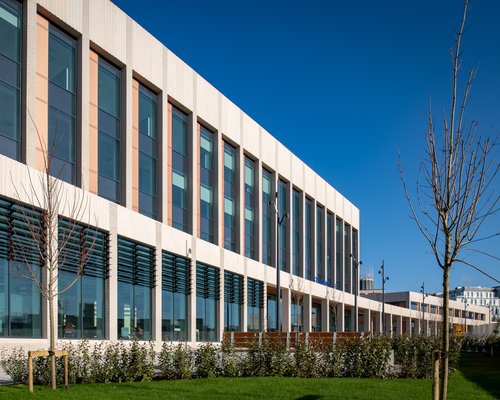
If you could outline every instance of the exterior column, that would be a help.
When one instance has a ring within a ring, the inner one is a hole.
[[[371,314],[369,309],[365,309],[363,315],[364,318],[363,331],[366,332],[372,333],[371,328]]]
[[[397,315],[396,318],[396,332],[398,336],[402,336],[403,334],[403,319],[402,315]]]
[[[282,332],[291,332],[291,290],[288,288],[281,288],[282,298],[282,311],[281,315],[282,321]]]
[[[345,307],[344,303],[337,303],[337,332],[345,332]]]
[[[376,319],[375,333],[378,335],[383,333],[382,321],[382,315],[381,311],[377,311],[375,315]]]
[[[154,271],[155,280],[156,284],[152,290],[152,308],[151,312],[152,316],[152,340],[156,342],[156,347],[158,350],[161,346],[162,339],[162,224],[159,222],[156,223],[156,244],[155,242],[156,263]]]
[[[217,313],[216,317],[218,322],[217,325],[218,326],[217,333],[218,342],[222,341],[224,329],[225,322],[224,317],[224,301],[225,281],[223,265],[221,265],[220,274],[220,296],[217,309]]]
[[[393,328],[392,319],[392,314],[390,313],[386,313],[386,333],[388,336],[392,336],[393,332],[392,326]]]
[[[321,331],[324,332],[329,332],[330,323],[329,322],[330,318],[329,305],[329,300],[327,299],[322,299],[321,302]]]
[[[106,332],[106,338],[112,341],[116,341],[118,338],[117,326],[118,312],[118,255],[117,232],[117,205],[109,202],[109,264],[109,278],[105,281],[107,298],[106,297],[105,310],[106,322],[105,326]]]
[[[188,339],[191,343],[195,344],[197,340],[196,311],[196,281],[197,277],[196,270],[197,272],[196,261],[196,256],[194,253],[194,257],[191,261],[191,293],[188,297],[188,304],[187,308],[188,316]]]
[[[246,272],[243,281],[243,297],[244,301],[242,306],[241,314],[242,312],[241,325],[242,323],[241,330],[241,331],[246,332],[247,332],[248,320],[248,299],[247,292],[248,294],[247,283],[247,278]],[[247,263],[245,258],[245,260],[245,271],[247,270],[246,265]]]
[[[303,301],[303,307],[302,305],[304,316],[304,332],[311,332],[312,328],[311,320],[312,320],[311,316],[312,302],[312,296],[309,294],[304,294]]]

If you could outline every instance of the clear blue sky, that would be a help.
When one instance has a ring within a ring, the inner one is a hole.
[[[115,3],[316,171],[360,209],[361,221],[361,256],[364,266],[373,268],[377,287],[381,283],[377,273],[383,258],[389,280],[387,290],[419,290],[424,279],[427,291],[440,291],[441,271],[436,265],[429,248],[411,220],[397,171],[397,159],[399,150],[410,182],[414,182],[418,164],[423,154],[427,107],[431,97],[436,116],[449,109],[451,68],[449,50],[459,23],[463,5],[461,0],[376,1],[370,0],[320,0],[300,1],[244,0],[184,1],[116,0]],[[479,64],[468,115],[479,119],[481,132],[500,132],[500,0],[472,0],[463,46],[464,68]],[[452,271],[451,286],[466,285],[491,286],[495,283],[465,266],[458,266]],[[500,280],[500,261],[485,257],[470,258]],[[482,247],[500,257],[500,237]],[[497,215],[486,228],[490,230],[500,227],[500,219]]]

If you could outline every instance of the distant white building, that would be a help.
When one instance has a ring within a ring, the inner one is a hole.
[[[457,287],[449,292],[450,299],[460,301],[467,304],[479,305],[481,306],[488,307],[490,311],[490,321],[496,321],[500,320],[500,286],[489,288],[478,286],[464,286],[460,287]]]

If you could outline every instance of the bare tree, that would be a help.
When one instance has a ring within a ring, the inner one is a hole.
[[[486,220],[497,213],[499,197],[495,192],[493,183],[499,170],[499,163],[494,159],[493,151],[498,142],[498,134],[493,138],[489,136],[483,137],[477,133],[477,120],[467,121],[466,110],[472,85],[477,69],[469,69],[463,93],[458,93],[458,77],[461,66],[461,43],[466,20],[469,2],[465,0],[460,27],[456,35],[454,48],[450,50],[452,65],[452,86],[451,107],[448,115],[443,113],[443,128],[437,132],[431,109],[429,109],[426,135],[426,147],[425,156],[420,165],[414,200],[410,195],[400,161],[399,169],[406,197],[410,206],[411,214],[420,231],[431,247],[437,263],[442,270],[443,300],[442,337],[442,352],[440,398],[446,400],[448,377],[449,325],[449,278],[452,267],[458,263],[467,265],[496,280],[468,258],[472,253],[488,254],[476,247],[479,242],[499,235],[498,231],[488,235],[482,235],[481,230]],[[488,255],[494,258],[499,259],[493,255]]]
[[[17,271],[20,276],[32,282],[48,305],[49,325],[48,333],[49,339],[49,354],[51,361],[51,388],[56,390],[56,370],[57,330],[55,314],[57,298],[69,290],[79,278],[93,255],[97,229],[89,227],[90,219],[89,195],[75,186],[73,191],[65,190],[63,181],[57,178],[61,172],[56,170],[53,162],[56,150],[63,138],[64,133],[59,134],[56,126],[50,149],[35,124],[36,131],[43,155],[43,169],[39,172],[33,172],[27,167],[27,184],[12,181],[18,203],[29,202],[29,207],[20,207],[22,223],[26,226],[24,230],[11,229],[12,235],[9,241],[17,258]],[[73,278],[63,286],[58,279],[59,267],[68,265],[75,272]],[[66,215],[65,231],[59,231],[59,214]],[[32,264],[32,252],[37,253],[42,273],[39,273],[39,267]],[[33,218],[33,210],[41,210],[40,219]],[[98,225],[96,219],[93,224]],[[75,240],[78,244],[75,249]]]
[[[326,296],[325,296],[328,302],[328,311],[333,317],[333,321],[336,331],[338,328],[338,306],[340,303],[340,293],[337,289],[326,286]]]

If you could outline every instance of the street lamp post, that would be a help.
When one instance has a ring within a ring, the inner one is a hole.
[[[357,259],[357,255],[353,255],[351,252],[350,257],[354,262],[355,270],[356,277],[354,278],[356,279],[355,286],[355,309],[354,328],[354,332],[358,332],[359,327],[358,318],[358,306],[359,284],[359,266],[362,265],[362,261],[358,261]]]
[[[382,330],[384,335],[386,335],[386,330],[385,311],[385,284],[389,279],[389,277],[386,277],[385,274],[384,260],[382,260],[382,264],[378,273],[381,274],[382,280]]]
[[[465,325],[465,331],[464,335],[467,335],[467,320],[468,316],[467,312],[468,306],[467,300],[465,300],[465,319],[464,317]]]
[[[425,310],[426,308],[425,303],[425,298],[429,295],[425,294],[425,282],[423,282],[421,286],[420,292],[422,293],[422,332],[425,336],[427,334],[427,330],[425,329],[424,331],[425,321]]]
[[[280,256],[279,236],[280,228],[284,220],[289,214],[285,213],[280,217],[279,213],[278,202],[278,192],[276,192],[274,202],[269,200],[269,206],[274,206],[274,210],[276,214],[277,225],[276,238],[277,247],[276,248],[276,293],[277,291],[276,300],[276,331],[279,332],[281,331],[280,326],[280,318],[281,296],[280,273]]]

